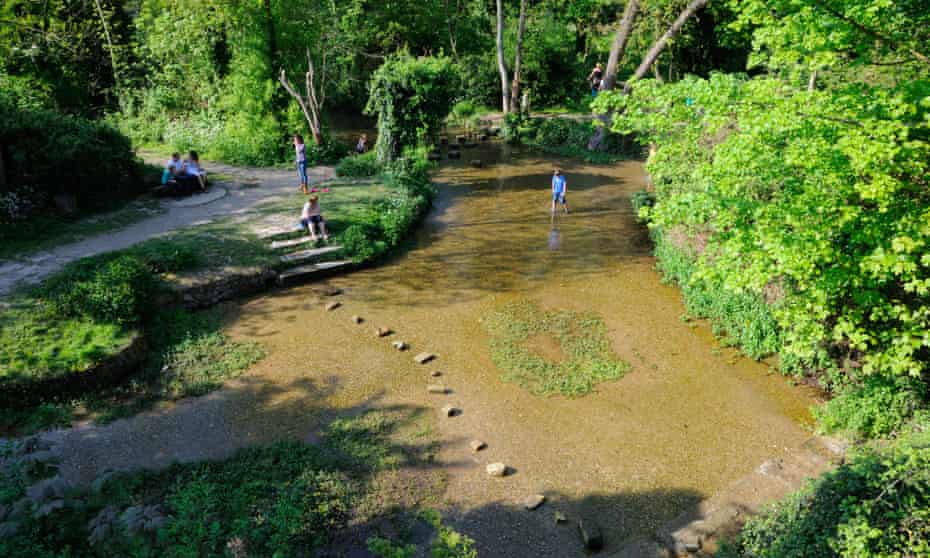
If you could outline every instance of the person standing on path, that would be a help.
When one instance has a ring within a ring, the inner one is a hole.
[[[557,203],[561,204],[563,209],[566,214],[568,213],[568,208],[566,199],[567,187],[567,183],[565,177],[562,173],[561,169],[557,168],[554,171],[551,184],[552,188],[552,203],[551,210],[552,214],[556,214]]]
[[[592,97],[596,97],[598,93],[601,84],[603,73],[601,63],[596,63],[594,68],[589,75],[587,79],[591,83],[591,87]]]
[[[295,148],[296,158],[296,166],[300,182],[300,189],[303,194],[308,194],[308,180],[307,171],[306,148],[302,135],[296,133],[293,138],[293,143]]]

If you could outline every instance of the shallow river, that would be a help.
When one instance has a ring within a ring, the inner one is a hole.
[[[554,523],[553,510],[594,518],[604,530],[610,549],[630,538],[645,535],[769,459],[799,445],[807,436],[812,394],[794,387],[767,367],[719,348],[706,326],[683,322],[684,309],[678,290],[660,282],[645,228],[635,222],[628,196],[643,187],[646,178],[639,162],[598,167],[547,158],[502,146],[488,145],[463,152],[463,162],[444,166],[435,179],[443,184],[435,207],[410,250],[387,264],[330,281],[344,290],[341,309],[324,313],[307,285],[243,303],[230,327],[234,335],[260,339],[270,347],[270,356],[253,370],[239,393],[227,395],[219,417],[240,441],[260,442],[288,434],[301,435],[333,411],[400,404],[437,410],[448,402],[462,408],[461,416],[436,420],[442,447],[438,463],[447,475],[448,488],[442,503],[452,524],[478,540],[482,556],[583,556],[574,530]],[[528,298],[548,308],[595,311],[606,323],[614,351],[633,367],[620,381],[600,384],[595,393],[576,399],[538,397],[502,380],[490,359],[488,339],[480,319],[507,302]],[[551,221],[548,210],[551,169],[557,162],[567,175],[571,213]],[[370,332],[375,325],[389,326],[413,348],[402,354]],[[440,369],[451,394],[443,396],[425,394],[430,369]],[[494,460],[508,463],[515,473],[504,479],[489,479],[483,467]],[[535,513],[522,509],[521,500],[539,491],[550,499]],[[432,366],[417,366],[410,357],[423,349],[440,355]],[[476,437],[488,442],[488,450],[474,455],[467,445]],[[475,170],[466,161],[481,157],[486,167]],[[352,313],[366,317],[365,326],[351,324]]]

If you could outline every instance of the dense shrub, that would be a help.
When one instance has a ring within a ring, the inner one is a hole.
[[[928,81],[884,88],[857,85],[835,90],[793,90],[777,79],[714,74],[709,80],[690,78],[674,84],[639,83],[630,96],[608,93],[598,97],[598,107],[615,111],[614,131],[639,134],[642,140],[659,146],[648,165],[656,191],[656,205],[647,212],[655,229],[687,239],[701,239],[702,249],[693,255],[686,294],[690,305],[724,314],[731,312],[730,300],[749,318],[764,311],[775,319],[779,343],[754,346],[777,354],[785,371],[816,376],[824,387],[845,395],[843,401],[923,382],[930,367],[930,302],[928,298],[930,229],[926,228],[926,180],[930,150],[926,130]],[[889,412],[888,422],[872,416],[852,429],[880,434],[899,420],[922,390],[908,390],[912,395],[869,406],[877,412]],[[868,377],[879,376],[885,388],[877,391]],[[824,410],[841,412],[849,406],[839,402]]]
[[[23,109],[8,95],[0,92],[0,145],[4,146],[3,154],[8,188],[14,191],[27,188],[43,202],[49,202],[52,196],[63,194],[76,196],[78,208],[93,209],[107,208],[142,190],[141,166],[134,155],[128,138],[109,125],[66,115],[45,109]]]
[[[341,160],[335,169],[338,176],[347,177],[369,177],[378,175],[382,169],[382,165],[378,162],[376,152],[370,151],[363,154],[346,157]]]
[[[718,553],[721,558],[817,558],[881,556],[930,556],[930,447],[925,442],[921,445],[897,444],[891,449],[879,452],[867,451],[813,482],[810,486],[774,506],[757,517],[750,519],[737,539]]]
[[[927,387],[923,382],[909,378],[886,377],[878,375],[865,377],[860,384],[844,385],[833,399],[813,411],[823,429],[829,432],[841,432],[859,438],[877,438],[899,433],[921,412],[927,397]]]
[[[367,114],[378,115],[378,137],[376,149],[380,161],[385,162],[395,159],[407,149],[423,144],[438,131],[451,108],[456,89],[456,75],[452,61],[445,57],[422,57],[416,58],[402,53],[388,58],[372,77],[369,100],[365,110]]]
[[[641,147],[631,138],[617,134],[610,134],[606,137],[601,150],[593,151],[588,150],[587,146],[595,130],[589,121],[581,121],[570,118],[554,117],[550,118],[516,119],[515,115],[510,119],[504,121],[503,132],[510,141],[519,141],[557,155],[580,158],[593,163],[607,163],[630,157],[639,156]]]

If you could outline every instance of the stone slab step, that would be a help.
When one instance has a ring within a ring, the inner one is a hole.
[[[312,237],[308,236],[301,237],[287,240],[275,241],[270,244],[271,249],[275,249],[288,248],[311,242],[313,241]]]
[[[266,240],[280,235],[291,234],[297,231],[303,230],[299,224],[293,224],[293,225],[281,227],[276,227],[276,226],[260,228],[254,231],[257,237],[262,240]]]
[[[320,256],[338,251],[343,248],[339,245],[333,245],[320,248],[309,249],[295,252],[281,256],[280,260],[284,263],[296,263],[312,259]]]
[[[349,260],[342,260],[338,261],[323,262],[299,266],[288,270],[282,273],[277,277],[280,284],[292,284],[325,276],[337,271],[350,268],[354,263]]]

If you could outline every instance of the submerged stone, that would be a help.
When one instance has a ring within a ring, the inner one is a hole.
[[[503,463],[498,462],[496,463],[492,463],[486,466],[486,471],[489,476],[494,477],[502,477],[506,476],[507,472],[507,466]]]
[[[544,503],[546,499],[545,495],[540,494],[536,494],[528,497],[524,500],[523,504],[526,509],[531,511],[536,509]]]
[[[477,452],[482,450],[486,448],[487,444],[483,441],[479,440],[473,440],[470,442],[470,446],[473,452]]]
[[[424,352],[417,354],[414,358],[415,362],[419,364],[425,364],[435,359],[436,355],[432,353]]]

